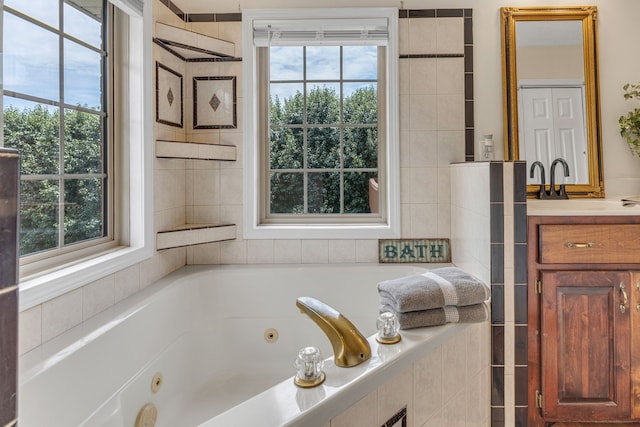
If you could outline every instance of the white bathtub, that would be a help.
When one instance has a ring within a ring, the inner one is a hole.
[[[422,267],[402,265],[357,264],[353,265],[228,266],[194,266],[181,269],[112,308],[24,356],[20,359],[18,407],[20,427],[133,426],[139,409],[147,403],[154,403],[158,412],[157,427],[224,426],[322,426],[434,348],[462,331],[467,325],[452,325],[404,331],[402,342],[389,346],[378,345],[373,337],[378,304],[376,285],[379,281],[422,271]],[[350,319],[370,341],[373,358],[354,368],[340,368],[333,365],[331,344],[318,327],[295,307],[296,298],[303,295],[312,296],[332,306]],[[326,383],[312,390],[296,388],[291,378],[294,373],[293,362],[299,348],[310,345],[319,346],[328,360],[325,365]],[[163,375],[161,387],[155,394],[151,390],[152,379],[157,372]],[[280,335],[275,342],[265,336],[274,329]]]

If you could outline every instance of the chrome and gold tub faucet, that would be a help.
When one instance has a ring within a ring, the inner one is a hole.
[[[298,297],[295,305],[300,309],[300,311],[310,317],[322,330],[327,336],[333,348],[335,364],[341,367],[353,367],[367,360],[371,357],[371,349],[367,340],[349,320],[336,310],[324,303],[312,297]]]

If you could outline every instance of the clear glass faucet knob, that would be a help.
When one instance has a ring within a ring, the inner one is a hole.
[[[376,322],[377,330],[376,340],[383,344],[391,344],[399,342],[402,339],[399,333],[400,325],[396,315],[391,312],[382,312],[379,316]]]
[[[323,371],[324,363],[320,350],[318,348],[310,346],[311,347],[305,347],[300,350],[295,361],[295,365],[297,373],[294,379],[295,384],[301,387],[313,387],[322,383],[325,379],[325,375]]]

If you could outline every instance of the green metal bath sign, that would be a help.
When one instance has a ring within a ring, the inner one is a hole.
[[[379,239],[379,263],[446,263],[451,262],[450,246],[449,239]]]

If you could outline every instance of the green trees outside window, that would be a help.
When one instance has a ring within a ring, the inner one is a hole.
[[[64,139],[62,161],[65,170],[61,172],[60,139],[60,113],[58,108],[48,108],[39,103],[29,107],[20,108],[13,106],[4,107],[4,146],[20,149],[21,163],[20,243],[20,255],[27,255],[103,236],[105,231],[103,208],[105,179],[103,174],[102,127],[100,115],[69,109],[64,112]],[[60,222],[64,226],[61,234]]]

